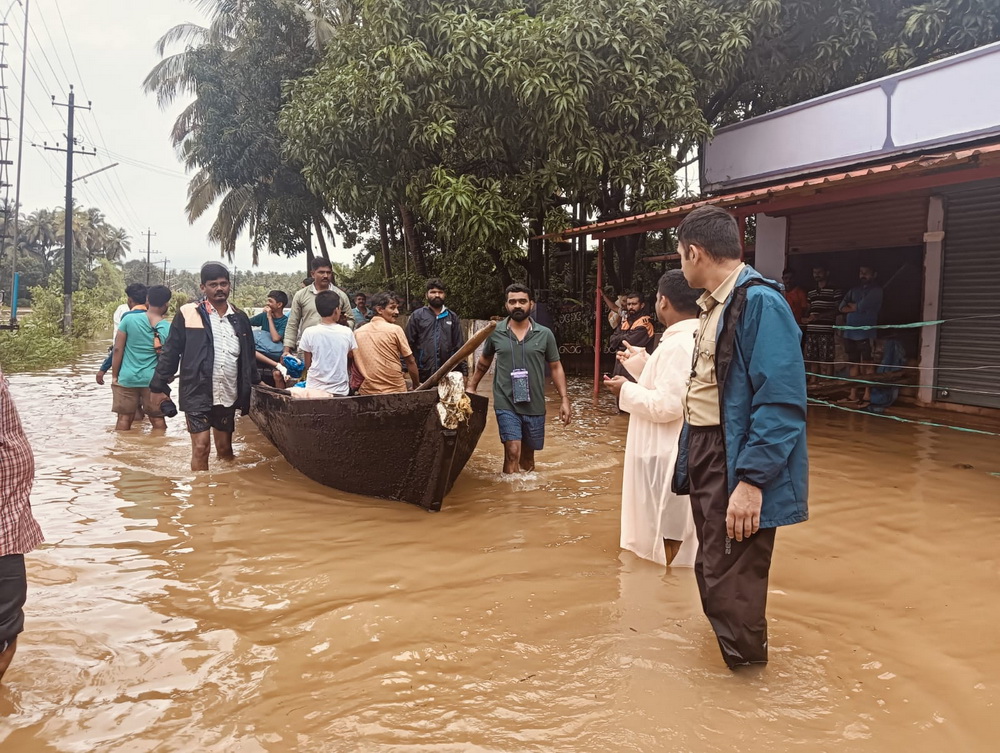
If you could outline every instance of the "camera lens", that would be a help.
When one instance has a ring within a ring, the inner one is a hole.
[[[160,410],[165,417],[172,418],[176,416],[178,412],[176,405],[168,398],[161,403]]]

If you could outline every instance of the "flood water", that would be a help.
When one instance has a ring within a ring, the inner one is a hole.
[[[10,379],[39,463],[33,501],[48,543],[29,557],[28,627],[0,694],[0,749],[5,753],[112,751],[312,752],[397,751],[994,751],[1000,722],[1000,439],[819,409],[811,414],[812,521],[778,531],[770,595],[771,664],[736,674],[726,670],[699,604],[691,570],[665,571],[618,551],[618,514],[626,419],[590,402],[586,383],[573,384],[577,420],[567,430],[551,422],[537,473],[510,481],[499,478],[500,448],[492,420],[470,465],[437,515],[407,505],[338,494],[295,473],[246,418],[238,425],[237,464],[196,475],[188,471],[189,447],[182,421],[173,420],[166,436],[113,433],[110,389],[92,383],[97,355],[76,367]],[[335,463],[367,449],[349,446]]]

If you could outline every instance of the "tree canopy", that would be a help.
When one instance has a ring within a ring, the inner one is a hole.
[[[293,255],[309,249],[308,226],[318,230],[328,222],[371,239],[358,258],[364,278],[398,285],[408,267],[414,275],[440,274],[458,279],[474,269],[478,279],[468,282],[484,295],[517,276],[543,288],[546,280],[541,244],[527,238],[596,216],[601,219],[660,208],[678,200],[677,166],[696,158],[699,147],[716,127],[1000,38],[1000,2],[987,0],[556,0],[215,0],[213,26],[205,31],[183,27],[168,34],[163,44],[186,38],[188,50],[161,63],[146,82],[166,100],[188,91],[198,97],[178,122],[175,137],[190,167],[199,170],[192,182],[191,217],[223,196],[213,238],[231,255],[240,232],[248,229],[257,248]],[[610,242],[607,277],[618,290],[630,285],[644,242],[640,236]]]

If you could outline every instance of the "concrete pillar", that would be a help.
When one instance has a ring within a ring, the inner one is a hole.
[[[784,217],[771,217],[764,214],[756,214],[756,242],[754,267],[765,277],[780,281],[785,264],[785,259],[787,244],[788,219]]]
[[[931,321],[939,318],[943,263],[945,208],[944,198],[939,196],[931,196],[928,203],[927,230],[924,236],[925,253],[924,258],[924,282],[922,312],[922,321]],[[919,363],[920,385],[929,385],[918,389],[918,400],[922,403],[932,403],[935,399],[935,391],[928,386],[936,384],[936,366],[939,326],[921,328]]]

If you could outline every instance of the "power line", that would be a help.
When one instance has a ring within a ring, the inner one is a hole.
[[[119,175],[115,174],[108,181],[111,190],[121,202],[124,196],[123,204],[131,214],[131,221],[137,226],[141,225],[137,212]],[[79,80],[81,89],[86,97],[87,91],[83,75],[79,67],[71,39],[58,0],[54,0],[54,4],[67,45],[74,68]],[[98,118],[93,117],[92,121],[97,130],[100,144],[107,151],[107,143]]]
[[[62,63],[61,59],[58,55],[59,48],[54,39],[48,25],[43,12],[39,9],[37,15],[48,38],[52,49],[56,54],[56,59],[65,81],[69,81],[70,77]],[[44,48],[32,29],[32,33],[35,37],[44,56]],[[52,74],[56,75],[54,69]],[[85,97],[87,92],[83,91]]]
[[[189,176],[183,172],[159,165],[123,154],[106,149],[101,149],[110,158],[116,159],[124,163],[134,167],[160,173],[169,177],[174,177],[187,180]]]
[[[123,199],[114,183],[99,179],[91,189],[82,193],[90,194],[96,191],[102,198],[101,204],[120,217],[124,224],[140,227],[141,223],[135,210],[127,196],[127,191],[122,190],[126,198]],[[60,74],[56,69],[57,65],[64,77],[69,78],[66,67],[58,53],[58,48],[48,24],[43,16],[39,14],[46,35],[53,49],[56,65],[45,51],[42,41],[33,26],[29,24],[26,30],[32,35],[49,71],[57,82],[60,78]],[[43,67],[38,62],[30,50],[26,58],[32,72],[42,85],[49,90],[57,90],[62,87],[51,85]],[[38,110],[33,101],[28,100],[28,104],[42,122],[46,119]],[[58,133],[58,131],[46,131],[29,123],[39,135]],[[71,56],[73,55],[74,67],[79,77],[80,72],[70,45]],[[80,87],[86,96],[84,81],[80,80]],[[99,124],[92,113],[91,117],[99,131]],[[19,50],[24,54],[24,46],[18,45]],[[68,35],[67,44],[71,45]]]

